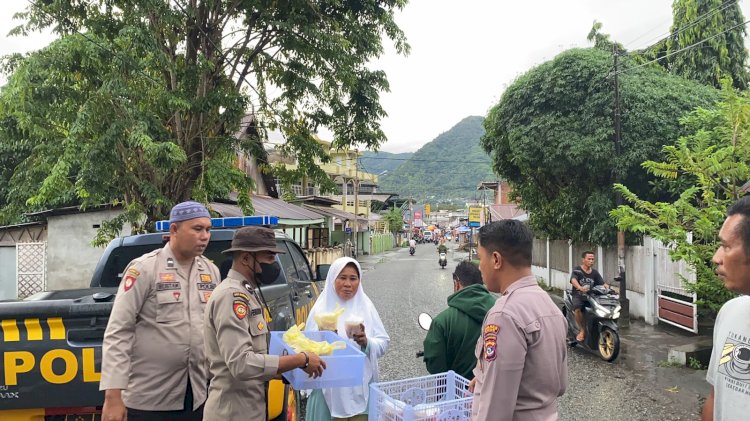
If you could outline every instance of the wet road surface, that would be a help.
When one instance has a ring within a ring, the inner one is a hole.
[[[609,421],[652,420],[699,420],[699,411],[708,388],[705,382],[705,371],[662,366],[666,360],[666,352],[663,347],[649,346],[647,341],[638,340],[642,333],[636,323],[630,336],[637,336],[630,340],[624,338],[620,358],[613,364],[606,363],[596,356],[578,348],[570,349],[568,358],[569,370],[569,386],[565,395],[559,399],[560,420],[605,420]],[[404,379],[428,374],[421,359],[415,358],[415,353],[421,349],[425,333],[416,323],[419,312],[426,312],[434,316],[447,307],[445,298],[452,293],[452,270],[468,253],[453,250],[455,244],[450,244],[449,263],[447,269],[441,269],[437,262],[437,252],[434,245],[418,245],[415,256],[410,256],[407,249],[398,249],[375,256],[365,256],[361,259],[363,270],[363,287],[378,309],[391,341],[389,351],[379,362],[381,381]]]

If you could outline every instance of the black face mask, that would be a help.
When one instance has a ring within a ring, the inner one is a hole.
[[[279,275],[281,271],[280,266],[278,262],[274,262],[270,264],[260,263],[261,273],[256,273],[255,278],[256,282],[260,285],[269,285],[275,282]]]

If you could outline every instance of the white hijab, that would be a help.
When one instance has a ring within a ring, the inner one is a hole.
[[[364,321],[365,331],[368,341],[369,350],[366,354],[363,383],[359,386],[329,389],[322,390],[331,415],[337,418],[347,418],[363,413],[367,408],[370,381],[378,382],[378,358],[382,357],[387,350],[390,339],[375,307],[363,290],[361,268],[358,262],[352,258],[342,257],[333,262],[327,275],[324,289],[314,305],[308,317],[305,327],[305,331],[317,331],[318,327],[315,321],[314,315],[321,313],[333,312],[337,305],[345,310],[338,320],[337,328],[340,336],[345,337],[345,321],[350,318],[360,318]],[[335,291],[335,283],[336,279],[343,269],[350,263],[355,265],[360,277],[360,283],[358,289],[352,298],[345,301],[338,297]]]

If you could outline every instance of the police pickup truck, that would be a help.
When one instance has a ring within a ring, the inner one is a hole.
[[[42,292],[25,300],[0,302],[0,351],[2,355],[2,369],[0,373],[0,421],[98,420],[103,400],[103,393],[98,391],[100,376],[102,339],[124,269],[131,260],[162,246],[168,239],[167,233],[152,233],[118,238],[109,244],[97,265],[88,289]],[[278,247],[289,252],[276,256],[283,270],[275,282],[261,288],[269,309],[266,317],[270,330],[285,330],[295,323],[304,322],[323,285],[328,265],[319,265],[314,276],[308,261],[298,245],[290,238],[277,230],[276,239]],[[275,225],[277,220],[272,217],[213,218],[210,243],[204,254],[222,269],[222,279],[229,270],[231,260],[220,252],[229,248],[235,227],[246,225]],[[299,394],[275,379],[269,386],[268,413],[271,420],[286,421],[299,419]]]

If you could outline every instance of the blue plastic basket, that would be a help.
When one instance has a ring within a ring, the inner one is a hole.
[[[467,390],[469,381],[452,371],[428,376],[370,384],[368,420],[373,421],[469,421],[471,417],[473,394]]]
[[[324,340],[330,343],[341,341],[346,342],[347,348],[333,351],[333,355],[320,357],[326,364],[326,368],[321,376],[315,379],[310,378],[302,369],[295,369],[282,374],[295,390],[331,388],[356,386],[363,384],[365,355],[349,341],[330,331],[304,331],[305,336],[315,341],[320,341]],[[269,354],[280,355],[292,355],[296,353],[293,349],[286,344],[282,339],[284,332],[280,331],[272,331],[269,350]]]

